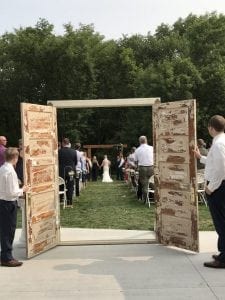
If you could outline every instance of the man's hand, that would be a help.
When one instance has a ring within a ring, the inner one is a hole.
[[[23,192],[25,192],[29,191],[29,186],[24,185],[22,188],[23,190]]]
[[[201,157],[201,155],[198,147],[194,148],[196,149],[193,149],[194,154],[196,158],[200,159]]]
[[[207,185],[205,188],[205,192],[207,195],[211,195],[213,193],[208,189]]]

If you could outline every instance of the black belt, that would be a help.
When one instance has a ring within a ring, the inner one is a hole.
[[[147,166],[139,165],[139,167],[153,167],[153,165]]]
[[[14,203],[18,201],[16,200],[8,200],[0,199],[0,202],[9,203]]]

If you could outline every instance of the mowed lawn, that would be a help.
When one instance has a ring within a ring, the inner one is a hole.
[[[85,190],[82,191],[80,197],[75,198],[73,209],[61,209],[61,227],[68,227],[93,228],[131,229],[129,230],[154,230],[155,214],[155,207],[153,203],[149,209],[148,205],[138,202],[135,193],[128,187],[126,183],[118,181],[114,181],[113,183],[103,183],[99,181],[97,182],[90,182]],[[208,208],[204,205],[200,203],[199,208],[199,230],[214,230]]]
[[[93,228],[104,228],[138,230],[154,230],[155,214],[155,207],[152,203],[150,210],[146,204],[145,205],[137,201],[135,194],[124,182],[116,181],[112,183],[103,183],[100,181],[96,182],[89,182],[87,188],[81,191],[81,196],[74,199],[73,208],[69,208],[63,209],[61,206],[60,217],[61,227]],[[201,204],[199,206],[199,230],[214,230],[208,208]],[[18,213],[18,227],[21,227],[21,213]]]

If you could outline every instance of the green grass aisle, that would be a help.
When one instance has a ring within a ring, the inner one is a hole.
[[[64,227],[91,228],[103,228],[139,230],[153,230],[153,226],[155,218],[155,208],[153,204],[149,210],[148,206],[138,202],[134,192],[123,182],[115,181],[112,183],[103,183],[99,181],[97,182],[90,182],[85,190],[82,191],[80,197],[75,199],[73,209],[69,208],[63,209],[61,206],[60,218],[61,226]],[[201,204],[199,206],[199,230],[214,230],[208,208]],[[18,209],[18,227],[21,227],[21,213]]]
[[[100,182],[92,182],[88,183],[88,187],[82,191],[80,197],[75,199],[73,209],[61,209],[61,214],[60,218],[62,227],[96,228],[102,228],[144,230],[153,230],[154,218],[155,212],[153,204],[150,210],[147,205],[139,203],[136,198],[134,192],[132,192],[124,182],[103,183],[99,181]]]

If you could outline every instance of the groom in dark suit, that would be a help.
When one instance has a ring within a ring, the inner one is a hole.
[[[62,147],[59,151],[58,155],[59,161],[59,176],[63,178],[64,178],[66,185],[67,193],[66,191],[67,201],[67,205],[72,207],[72,202],[74,187],[75,167],[77,163],[77,154],[75,150],[71,149],[71,145],[69,140],[68,138],[64,138],[62,142]]]

